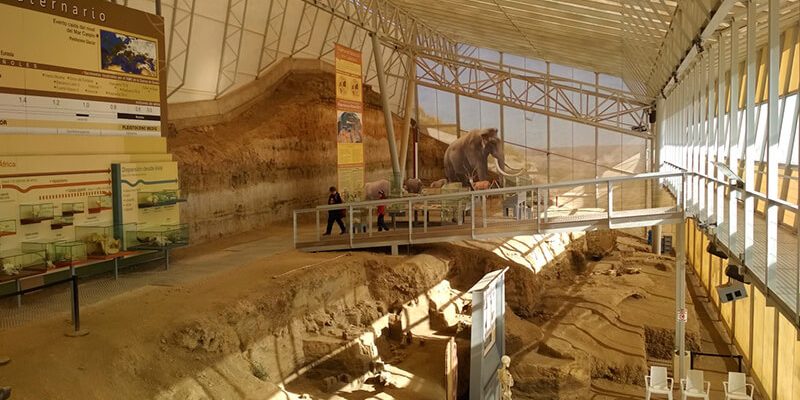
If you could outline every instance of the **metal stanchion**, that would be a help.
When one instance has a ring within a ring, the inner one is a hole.
[[[16,282],[16,290],[18,293],[16,297],[17,301],[17,306],[20,307],[21,307],[22,303],[22,296],[21,291],[22,293],[21,284],[21,283],[19,279],[17,279]]]
[[[72,317],[73,327],[72,331],[66,332],[65,335],[69,337],[79,337],[88,335],[89,331],[85,329],[81,329],[80,322],[80,313],[78,283],[78,278],[73,269],[72,270],[71,284],[72,300]]]

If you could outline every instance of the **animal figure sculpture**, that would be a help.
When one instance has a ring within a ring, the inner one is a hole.
[[[404,186],[405,190],[409,193],[412,193],[417,194],[421,192],[423,185],[422,186],[422,181],[416,178],[410,178],[405,180]]]
[[[499,138],[497,129],[492,128],[474,130],[452,142],[445,151],[444,160],[444,166],[447,179],[451,182],[461,182],[464,186],[469,185],[469,179],[472,175],[473,171],[477,172],[478,181],[489,181],[488,158],[489,154],[494,157],[497,171],[502,175],[511,177],[523,174],[525,170],[514,170],[506,165],[503,147],[503,141]]]
[[[471,177],[469,180],[470,185],[473,190],[486,190],[490,189],[491,185],[491,181],[474,181]]]
[[[379,191],[383,190],[382,191],[388,196],[391,191],[391,183],[385,179],[365,183],[364,190],[365,200],[375,200],[379,199]]]
[[[438,180],[431,183],[430,186],[432,188],[441,188],[446,184],[448,183],[447,177],[442,179]]]

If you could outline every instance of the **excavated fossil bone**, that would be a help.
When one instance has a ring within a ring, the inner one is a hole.
[[[3,271],[8,275],[17,275],[21,271],[22,267],[21,265],[17,265],[13,263],[9,262],[4,262],[2,265]]]

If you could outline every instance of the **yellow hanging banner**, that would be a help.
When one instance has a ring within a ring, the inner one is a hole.
[[[337,132],[336,136],[337,146],[338,181],[339,191],[346,202],[360,200],[363,196],[365,162],[364,157],[363,134],[363,93],[362,70],[362,56],[361,52],[336,44],[335,50],[336,86]]]

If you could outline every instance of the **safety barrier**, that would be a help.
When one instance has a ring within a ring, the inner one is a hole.
[[[649,226],[681,221],[683,205],[678,201],[655,208],[644,194],[649,190],[657,190],[658,182],[669,179],[686,180],[686,172],[678,171],[652,173],[483,190],[415,196],[320,206],[313,208],[295,210],[293,216],[293,239],[296,248],[312,251],[349,249],[438,242],[466,239],[480,239],[552,232],[581,231],[605,228],[625,228]],[[323,239],[323,218],[329,211],[343,210],[346,214],[347,234]],[[389,233],[377,231],[374,227],[376,220],[375,209],[383,205],[391,225]],[[619,196],[614,190],[625,185],[635,186],[635,195]]]

